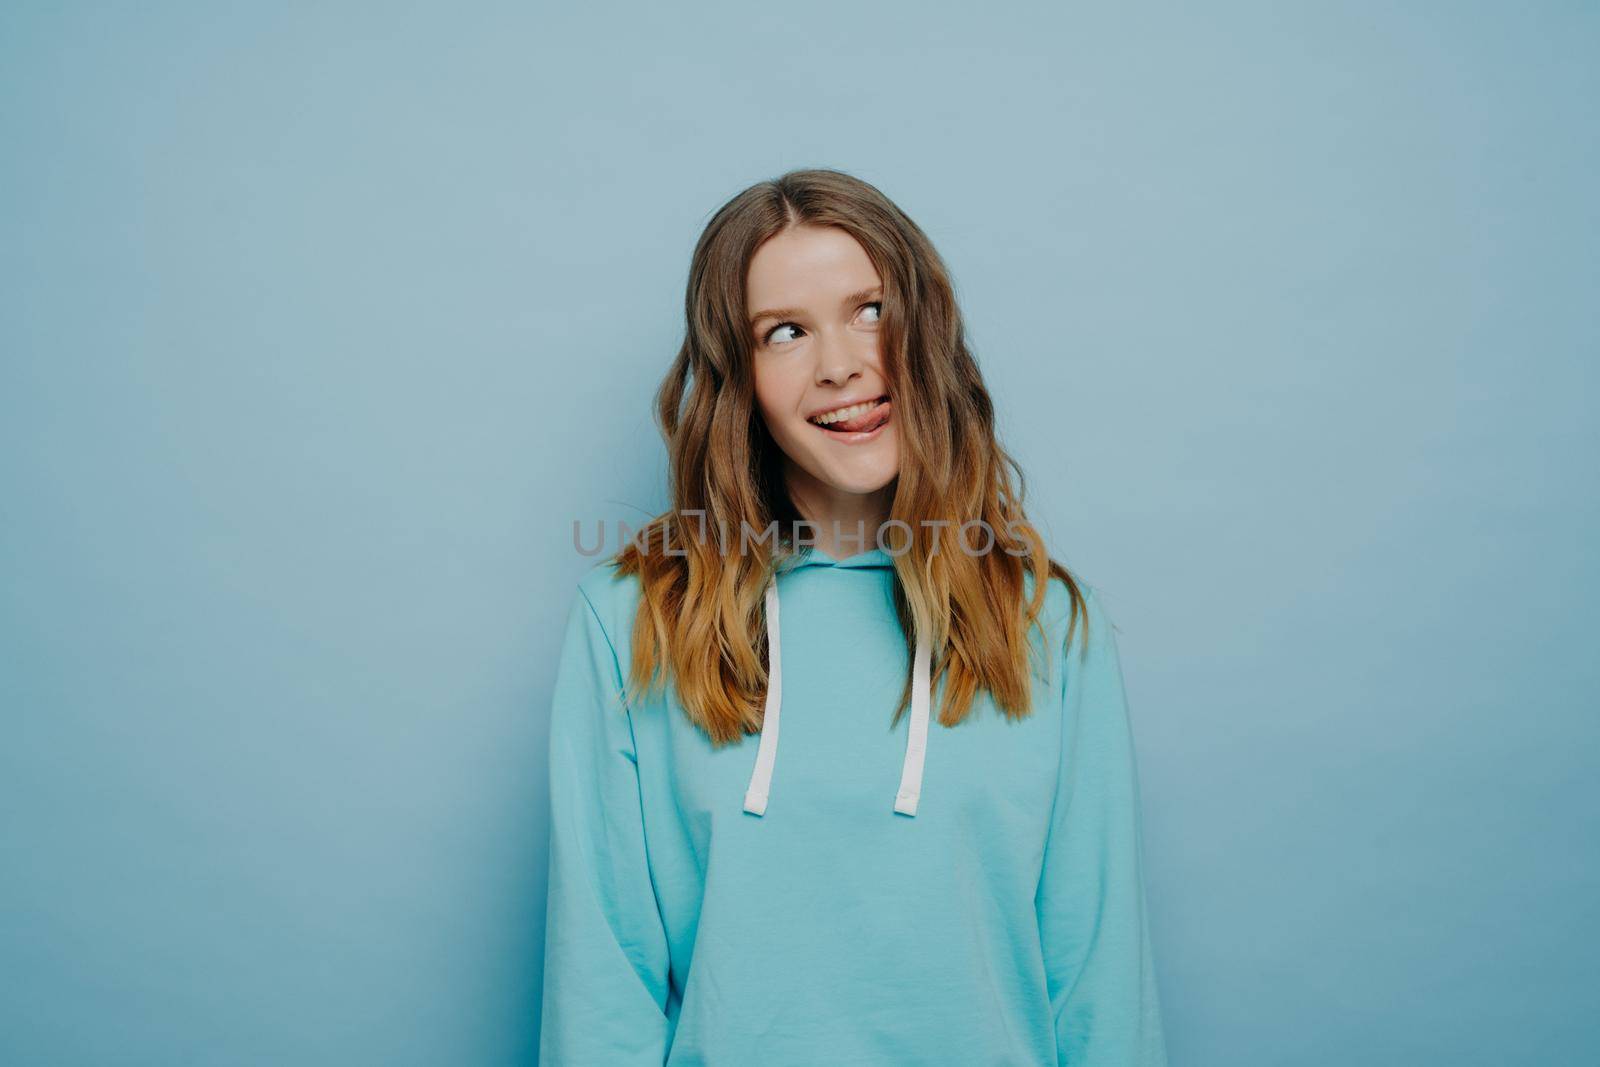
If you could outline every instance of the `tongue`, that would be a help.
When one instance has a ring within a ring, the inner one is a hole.
[[[883,402],[867,412],[854,418],[837,422],[831,424],[826,428],[838,432],[861,432],[871,430],[882,424],[888,417],[891,405],[887,402]]]

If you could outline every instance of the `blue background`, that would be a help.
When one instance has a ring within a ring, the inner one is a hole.
[[[688,253],[711,211],[745,185],[796,166],[838,166],[877,184],[925,228],[949,261],[1009,447],[1028,471],[1028,504],[1060,557],[1098,585],[1118,626],[1142,770],[1152,922],[1174,1064],[1576,1064],[1600,1057],[1597,736],[1597,277],[1600,9],[1589,3],[942,5],[60,5],[34,2],[0,11],[0,1022],[0,1061],[19,1064],[523,1064],[536,1049],[544,907],[546,705],[562,617],[588,560],[573,550],[573,518],[637,521],[667,505],[650,397],[679,339]]]

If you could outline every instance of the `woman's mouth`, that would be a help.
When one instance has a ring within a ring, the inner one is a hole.
[[[884,395],[870,401],[829,412],[818,418],[831,420],[825,423],[812,420],[812,424],[834,439],[843,443],[861,443],[875,438],[890,419],[892,414],[892,404],[888,396]]]

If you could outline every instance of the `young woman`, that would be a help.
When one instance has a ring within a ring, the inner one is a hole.
[[[1166,1060],[1141,873],[1140,805],[1134,751],[1115,638],[1092,588],[1050,557],[1022,513],[1021,472],[996,441],[992,404],[968,348],[947,272],[924,233],[876,188],[835,170],[802,170],[745,190],[714,215],[692,255],[686,338],[657,398],[670,456],[672,508],[582,579],[568,617],[550,721],[551,839],[541,1049],[544,1066],[1158,1065]]]

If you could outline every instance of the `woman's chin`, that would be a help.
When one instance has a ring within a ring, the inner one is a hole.
[[[836,491],[861,495],[866,495],[878,492],[894,481],[898,474],[898,458],[896,454],[890,453],[883,457],[863,455],[854,462],[826,462],[820,465],[820,480]]]
[[[898,477],[900,463],[899,443],[892,424],[870,442],[848,445],[817,439],[814,435],[825,432],[807,423],[799,434],[780,444],[789,478],[798,477],[834,492],[867,495],[879,492]]]

